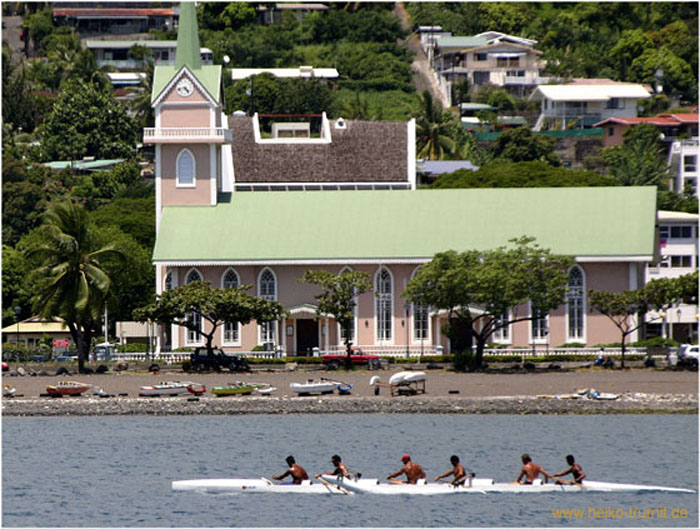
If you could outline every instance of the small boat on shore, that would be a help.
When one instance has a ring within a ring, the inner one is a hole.
[[[198,384],[191,382],[168,381],[148,386],[141,386],[139,390],[139,396],[171,396],[192,393],[188,388],[191,386],[197,386]]]
[[[74,381],[61,381],[56,384],[46,386],[46,393],[52,396],[76,396],[88,391],[92,386],[90,384]]]
[[[276,391],[277,391],[277,388],[268,384],[262,384],[256,388],[254,393],[258,395],[270,395]]]
[[[251,395],[259,386],[258,384],[254,384],[239,382],[234,382],[220,386],[215,386],[211,388],[210,392],[218,397],[238,395]]]
[[[13,397],[16,393],[16,389],[15,387],[8,384],[4,384],[3,387],[3,393],[4,397]]]
[[[196,383],[190,383],[187,387],[187,391],[192,394],[198,396],[204,394],[206,391],[206,387],[204,384]]]
[[[290,383],[290,387],[291,391],[296,393],[300,396],[304,396],[316,394],[332,394],[342,383],[334,381],[324,380],[317,381],[309,380],[304,383]]]
[[[172,481],[172,491],[192,491],[211,494],[242,493],[260,493],[265,492],[280,493],[303,494],[346,494],[350,493],[333,484],[315,483],[305,481],[298,485],[290,483],[275,483],[265,477],[257,479],[205,479]]]

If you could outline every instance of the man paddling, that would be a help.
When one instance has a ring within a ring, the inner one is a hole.
[[[325,474],[335,475],[350,478],[351,475],[346,465],[342,461],[340,456],[336,454],[332,456],[331,461],[335,467],[333,471]],[[315,476],[316,479],[319,479],[324,473],[320,473]]]
[[[416,463],[412,462],[410,457],[408,454],[404,454],[400,460],[405,464],[400,470],[388,476],[387,479],[393,484],[401,484],[405,483],[409,484],[416,484],[419,479],[426,479],[426,474],[423,468]],[[402,474],[405,474],[406,478],[405,482],[404,481],[393,479]]]
[[[549,475],[542,467],[534,463],[528,454],[523,454],[521,457],[523,464],[521,471],[514,484],[531,485],[533,484],[535,480],[541,473],[544,477],[545,484],[548,482]],[[521,482],[524,477],[525,479]]]
[[[459,457],[455,455],[450,456],[450,461],[454,468],[445,473],[435,477],[435,482],[448,476],[453,475],[453,480],[452,478],[451,484],[455,486],[463,484],[467,480],[467,475],[465,470],[463,466],[460,462]]]
[[[583,471],[582,467],[577,463],[576,463],[573,455],[567,455],[566,460],[569,466],[567,470],[551,475],[553,477],[558,477],[563,476],[570,473],[572,474],[573,480],[573,484],[582,485],[586,475]],[[566,482],[571,483],[572,482],[568,480],[564,480],[556,479],[554,483],[561,484]]]
[[[294,457],[290,455],[286,459],[289,469],[282,474],[278,476],[273,476],[273,479],[278,480],[282,480],[288,476],[292,476],[292,483],[298,485],[305,481],[310,479],[305,469],[296,463]]]

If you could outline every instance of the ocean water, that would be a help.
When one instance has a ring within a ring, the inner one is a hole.
[[[698,496],[694,494],[649,493],[505,494],[444,496],[298,495],[260,494],[213,495],[171,491],[171,482],[179,479],[270,476],[286,469],[284,458],[291,453],[310,474],[331,470],[330,455],[339,453],[352,472],[361,471],[365,477],[383,477],[400,468],[404,451],[425,467],[429,478],[450,469],[449,455],[458,454],[469,471],[501,481],[514,481],[520,469],[520,453],[527,452],[551,473],[566,469],[565,454],[574,453],[590,479],[698,489],[698,418],[688,415],[514,416],[493,415],[316,415],[244,416],[2,418],[2,527],[409,527],[698,527]],[[563,519],[565,509],[579,509],[580,519]]]

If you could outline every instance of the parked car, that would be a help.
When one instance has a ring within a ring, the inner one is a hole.
[[[69,352],[63,354],[56,357],[55,360],[57,362],[68,362],[77,361],[78,359],[78,355],[77,353],[73,353],[69,351]]]
[[[679,347],[677,355],[678,357],[678,365],[683,366],[693,367],[697,368],[700,355],[700,346],[692,344],[684,344]]]
[[[376,355],[364,354],[361,349],[354,347],[351,350],[351,354],[350,358],[354,366],[376,365],[381,361],[379,356]],[[322,363],[327,366],[327,368],[332,370],[337,369],[345,362],[347,355],[346,353],[337,353],[335,354],[325,354],[322,358]]]
[[[2,372],[9,371],[9,363],[2,360],[1,365]]]
[[[183,371],[206,371],[213,370],[218,372],[223,369],[227,369],[232,372],[249,372],[251,369],[246,359],[240,356],[232,355],[228,355],[218,348],[214,348],[210,356],[205,347],[198,347],[192,354],[189,362],[183,362]]]
[[[47,358],[46,356],[42,355],[32,355],[28,357],[27,361],[30,362],[34,362],[41,363],[46,362]]]

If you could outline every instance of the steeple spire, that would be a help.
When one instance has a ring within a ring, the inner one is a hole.
[[[178,71],[182,66],[186,65],[192,70],[196,70],[201,68],[201,61],[197,19],[194,2],[182,2],[180,5],[180,10],[175,67]]]

